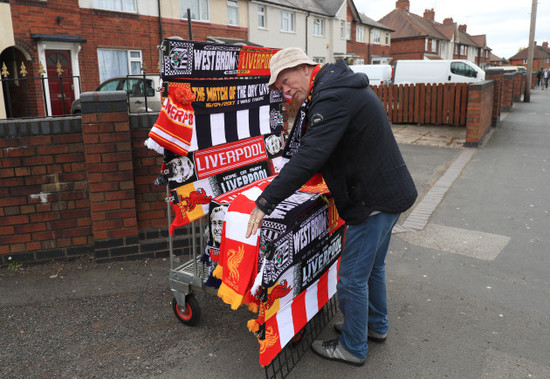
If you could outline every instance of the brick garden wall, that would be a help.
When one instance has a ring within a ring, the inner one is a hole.
[[[0,263],[8,263],[9,256],[16,257],[20,261],[37,261],[88,254],[92,240],[87,177],[80,122],[80,118],[66,118],[61,120],[25,121],[1,127],[0,152]]]
[[[468,98],[466,132],[466,137],[465,146],[477,146],[485,134],[492,124],[494,88],[496,82],[492,81],[486,81],[469,85]]]
[[[143,143],[158,114],[127,115],[127,95],[123,92],[83,93],[82,98],[82,118],[76,117],[1,122],[0,127],[0,265],[6,265],[12,262],[39,263],[52,260],[92,256],[98,261],[122,260],[129,258],[169,256],[167,207],[165,201],[165,188],[152,185],[162,165],[162,156],[144,147]],[[173,242],[175,255],[191,254],[192,241],[190,237],[192,227],[177,228]]]

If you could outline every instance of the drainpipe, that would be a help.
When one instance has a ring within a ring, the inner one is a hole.
[[[307,12],[306,21],[305,39],[305,52],[309,57],[308,46],[308,20],[310,16],[310,12]]]
[[[368,38],[367,55],[367,63],[365,64],[371,64],[370,60],[371,58],[371,41],[372,27],[368,32],[369,34]]]
[[[159,27],[159,31],[160,43],[162,43],[163,39],[163,31],[162,24],[161,7],[161,2],[162,1],[158,0],[158,12],[159,16],[158,19]]]

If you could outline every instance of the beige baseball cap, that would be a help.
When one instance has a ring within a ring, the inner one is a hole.
[[[314,66],[318,65],[313,60],[309,58],[301,48],[291,47],[279,51],[271,57],[270,64],[270,68],[271,74],[268,86],[271,87],[277,79],[278,76],[283,70],[296,67],[302,64],[314,65]]]

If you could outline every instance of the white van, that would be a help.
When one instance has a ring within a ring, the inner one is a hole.
[[[390,65],[384,64],[372,64],[368,65],[351,65],[349,66],[354,72],[359,73],[365,73],[369,79],[369,84],[374,85],[389,84],[391,81],[392,69]]]
[[[398,60],[395,64],[393,82],[394,84],[421,83],[464,83],[479,82],[485,80],[485,72],[477,65],[467,60]]]

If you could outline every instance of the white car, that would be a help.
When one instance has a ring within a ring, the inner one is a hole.
[[[123,90],[127,92],[128,96],[130,113],[147,112],[160,112],[161,106],[161,101],[160,92],[157,91],[159,80],[159,76],[151,76],[147,75],[144,80],[143,76],[135,75],[137,76],[128,76],[111,78],[100,84],[94,91],[112,91]],[[81,103],[80,99],[76,99],[71,106],[71,114],[77,114],[81,113]]]

